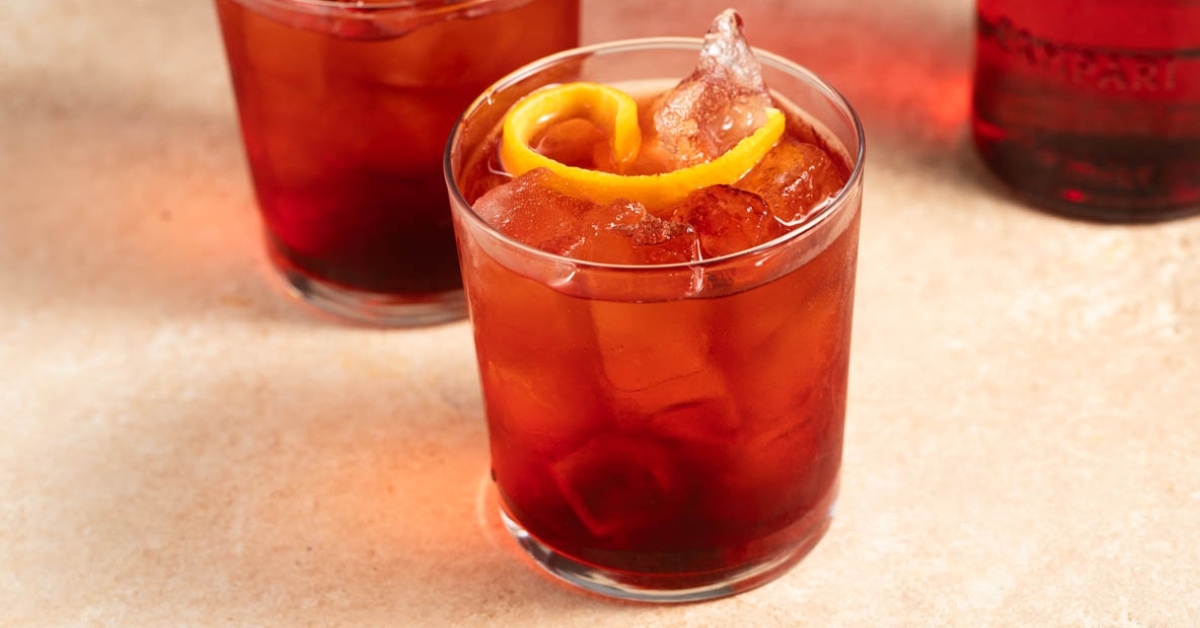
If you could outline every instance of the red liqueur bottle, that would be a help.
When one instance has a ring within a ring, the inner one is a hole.
[[[976,144],[987,165],[1024,199],[1041,208],[1074,217],[1105,222],[1153,222],[1200,213],[1200,0],[978,0],[976,64],[973,95],[973,131]]]

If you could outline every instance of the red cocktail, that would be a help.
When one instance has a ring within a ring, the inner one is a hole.
[[[460,275],[440,164],[446,139],[458,115],[483,88],[523,63],[578,44],[578,0],[478,0],[351,3],[313,0],[216,0],[251,170],[273,261],[302,295],[319,306],[351,318],[382,324],[418,324],[460,317],[463,313]]]
[[[800,559],[820,538],[828,524],[840,467],[861,191],[862,133],[850,105],[812,74],[783,59],[760,52],[761,71],[723,13],[697,74],[690,75],[702,46],[697,40],[652,39],[595,46],[541,60],[502,81],[476,101],[452,136],[447,169],[490,432],[493,472],[510,532],[551,573],[590,590],[633,599],[684,601],[732,594],[774,578]],[[577,104],[577,98],[612,94],[595,83],[615,87],[634,97],[641,139],[637,157],[616,164],[625,133],[600,120],[623,105]],[[703,168],[743,158],[775,118],[763,122],[763,106],[783,111],[782,134],[726,182],[684,190],[669,188],[706,178]],[[512,164],[528,157],[507,148],[499,124],[505,119],[534,118],[543,128],[528,134],[537,153],[560,164],[513,175]],[[563,102],[592,122],[542,111]],[[711,129],[718,118],[722,132],[691,134],[688,125]],[[712,52],[739,71],[714,70]],[[743,83],[742,69],[762,74]],[[645,186],[629,179],[658,175]]]

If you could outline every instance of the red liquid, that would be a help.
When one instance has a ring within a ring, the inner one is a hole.
[[[973,121],[976,142],[986,162],[1004,181],[1033,202],[1050,210],[1089,219],[1136,222],[1158,220],[1200,212],[1200,4],[1183,0],[1114,0],[1062,3],[1027,0],[978,0],[978,29]]]
[[[494,476],[510,514],[538,540],[579,561],[633,574],[710,575],[774,557],[795,547],[828,517],[841,458],[856,231],[855,223],[804,269],[754,289],[714,299],[631,304],[570,297],[524,278],[481,255],[470,296],[476,329],[491,439]],[[660,346],[655,364],[704,360],[704,368],[671,381],[671,369],[608,365],[632,370],[616,384],[603,360],[621,361],[619,346]],[[606,332],[602,349],[594,328],[630,320],[626,329]],[[648,388],[629,390],[641,380]]]
[[[435,295],[462,287],[441,164],[446,139],[459,114],[486,86],[519,65],[578,43],[578,0],[535,0],[522,7],[478,18],[443,21],[398,36],[369,20],[318,18],[275,8],[272,17],[265,17],[253,0],[216,0],[255,188],[270,243],[280,263],[316,280],[359,291]]]
[[[811,238],[774,256],[742,258],[708,269],[705,279],[711,298],[686,298],[692,278],[686,270],[647,270],[626,275],[577,267],[568,286],[552,287],[517,270],[526,254],[496,255],[476,237],[461,236],[465,274],[490,433],[493,473],[508,514],[537,540],[573,560],[618,574],[622,583],[675,589],[712,584],[751,566],[798,560],[820,537],[827,526],[841,459],[858,224],[857,201],[854,206],[812,232]],[[501,180],[487,174],[491,144],[481,150],[458,183],[470,201]],[[808,129],[793,123],[789,132],[804,141],[819,141]],[[837,157],[835,190],[845,183],[849,168]]]

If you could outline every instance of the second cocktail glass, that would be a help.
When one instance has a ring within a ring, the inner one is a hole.
[[[441,173],[441,157],[446,137],[461,111],[487,85],[526,62],[578,44],[578,0],[402,0],[355,2],[327,0],[216,0],[248,158],[272,261],[291,287],[308,302],[345,318],[384,326],[426,324],[463,317],[465,313],[451,221]]]

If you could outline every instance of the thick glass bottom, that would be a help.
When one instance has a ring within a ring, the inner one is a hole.
[[[725,569],[701,573],[633,573],[609,569],[577,560],[561,553],[533,536],[501,506],[500,517],[509,534],[537,565],[562,582],[598,595],[632,601],[662,603],[680,603],[695,602],[731,596],[770,582],[787,572],[814,548],[830,527],[837,490],[835,485],[817,509],[785,532],[795,541],[776,553],[749,564],[733,565]]]
[[[292,294],[317,309],[345,320],[380,327],[413,327],[435,325],[465,318],[467,314],[465,298],[461,289],[431,294],[382,293],[356,290],[319,279],[305,272],[292,263],[274,247],[268,238],[268,251],[273,265]]]

